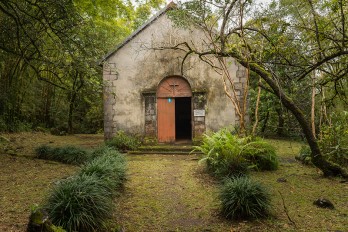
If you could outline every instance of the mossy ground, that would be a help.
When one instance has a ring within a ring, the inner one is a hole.
[[[282,140],[268,140],[276,146],[281,159],[279,170],[270,172],[253,172],[251,176],[266,185],[271,190],[273,207],[273,214],[271,218],[252,222],[242,221],[229,222],[219,216],[218,183],[204,172],[203,166],[198,164],[198,156],[168,155],[129,155],[129,178],[122,196],[115,200],[116,210],[109,224],[110,229],[117,228],[123,228],[127,231],[347,231],[348,225],[348,183],[341,183],[341,179],[331,179],[323,178],[319,170],[313,167],[304,166],[297,162],[294,157],[300,149],[301,143]],[[51,184],[55,181],[73,174],[78,167],[48,161],[33,159],[33,149],[39,145],[48,143],[58,146],[66,144],[87,147],[95,147],[103,142],[102,135],[53,136],[41,133],[22,133],[20,134],[2,134],[11,141],[0,145],[0,231],[25,231],[30,211],[30,205],[39,204],[47,193]],[[321,209],[314,206],[313,201],[320,197],[326,197],[335,204],[336,210]],[[290,222],[284,209],[282,195],[288,214],[295,225]],[[277,182],[277,178],[285,178],[287,182]]]

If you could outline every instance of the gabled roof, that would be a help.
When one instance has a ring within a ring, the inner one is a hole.
[[[166,13],[167,11],[176,7],[176,5],[174,2],[170,2],[168,5],[163,8],[156,14],[152,17],[146,22],[136,30],[130,35],[121,43],[108,53],[100,60],[99,64],[102,65],[102,63],[115,53],[121,48],[125,45],[135,37],[146,28],[150,25],[162,15]]]

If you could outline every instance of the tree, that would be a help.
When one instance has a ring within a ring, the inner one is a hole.
[[[79,115],[78,119],[85,123],[81,114],[88,114],[89,110],[80,107],[91,107],[94,113],[99,111],[94,106],[101,108],[100,100],[102,88],[101,71],[97,61],[115,45],[128,35],[136,25],[143,22],[151,13],[153,8],[158,8],[163,0],[139,1],[137,6],[133,6],[129,1],[110,0],[106,1],[98,0],[94,1],[84,0],[0,0],[0,110],[0,130],[15,131],[21,122],[37,125],[44,125],[50,127],[58,127],[63,125],[69,132],[73,132],[74,119]],[[102,119],[101,109],[98,124]],[[84,126],[85,129],[92,126]]]
[[[241,64],[261,78],[264,84],[263,88],[277,97],[283,106],[293,114],[299,124],[312,151],[312,162],[321,169],[325,176],[339,176],[348,177],[347,171],[337,164],[327,161],[323,155],[317,141],[312,132],[311,123],[300,104],[292,97],[293,88],[287,88],[282,84],[290,82],[298,88],[303,88],[310,96],[311,76],[313,72],[322,72],[323,78],[316,84],[329,83],[335,84],[344,80],[347,73],[346,67],[348,55],[347,42],[347,23],[345,17],[348,7],[344,0],[309,0],[305,1],[295,0],[287,0],[273,1],[268,8],[261,11],[253,10],[253,3],[249,0],[233,0],[219,1],[196,0],[183,3],[178,11],[172,13],[173,21],[181,26],[191,23],[202,28],[206,33],[214,38],[209,40],[213,44],[204,50],[198,50],[185,43],[175,46],[190,55],[195,54],[202,58],[213,55],[218,59],[231,57],[235,59]]]

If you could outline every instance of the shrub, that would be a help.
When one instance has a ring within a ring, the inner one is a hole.
[[[268,143],[259,139],[258,140],[248,143],[244,145],[241,151],[241,155],[246,158],[255,169],[263,171],[264,170],[274,170],[278,169],[278,158],[276,154],[276,151],[274,147]]]
[[[123,152],[129,150],[135,150],[139,147],[141,143],[139,139],[135,136],[128,135],[124,132],[122,131],[118,131],[116,135],[109,141],[106,142],[106,145],[114,148],[119,150]]]
[[[123,155],[116,151],[108,150],[110,151],[105,152],[103,156],[97,157],[90,162],[83,166],[80,171],[79,175],[93,175],[97,176],[100,180],[104,182],[107,187],[112,194],[117,194],[119,189],[123,184],[126,179],[126,161]]]
[[[331,118],[332,123],[329,125],[325,125],[321,127],[320,139],[319,140],[319,145],[323,153],[327,159],[333,162],[337,163],[346,167],[348,167],[348,111],[343,111],[339,113],[332,113]]]
[[[306,165],[312,164],[311,163],[311,151],[309,146],[307,145],[305,145],[301,147],[300,151],[298,156],[296,156],[294,157],[302,163]]]
[[[94,231],[102,228],[106,219],[111,217],[112,213],[113,205],[111,194],[107,186],[95,175],[88,175],[80,174],[61,181],[54,187],[44,207],[47,211],[50,219],[54,225],[60,226],[69,231],[82,231],[86,232],[90,231]]]
[[[208,170],[216,176],[238,176],[246,174],[251,168],[255,168],[259,170],[275,170],[278,166],[278,161],[274,147],[265,142],[260,139],[251,137],[241,137],[234,135],[226,129],[223,129],[209,136],[208,135],[204,135],[202,143],[200,146],[195,146],[195,150],[201,151],[205,156],[200,160],[206,162]]]
[[[207,168],[212,174],[218,177],[228,176],[243,175],[247,173],[248,169],[248,164],[245,158],[240,155],[240,144],[243,144],[245,139],[232,135],[227,129],[223,129],[215,133],[210,136],[208,135],[204,135],[201,146],[194,146],[195,150],[201,151],[204,155],[200,162],[206,162]]]
[[[226,218],[233,219],[238,219],[259,218],[268,215],[271,207],[270,195],[268,192],[260,183],[256,182],[245,176],[241,176],[243,177],[238,177],[226,179],[221,189],[220,196],[222,207],[222,213]]]
[[[56,161],[68,164],[82,164],[91,159],[91,155],[87,150],[80,148],[72,146],[56,147],[57,148],[50,147],[46,145],[42,145],[37,148],[36,149],[37,158]]]

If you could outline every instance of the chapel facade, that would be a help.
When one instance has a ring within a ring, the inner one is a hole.
[[[127,133],[140,135],[145,138],[155,140],[160,143],[174,143],[182,140],[191,141],[201,137],[207,131],[215,131],[223,127],[239,124],[239,119],[231,102],[224,92],[224,85],[220,74],[208,64],[195,55],[186,56],[185,62],[182,62],[186,54],[183,50],[165,49],[186,42],[197,50],[207,45],[204,32],[196,28],[183,29],[175,26],[168,16],[168,11],[172,9],[171,3],[159,12],[107,55],[103,59],[104,105],[104,129],[105,139],[111,139],[120,129]],[[229,73],[235,81],[236,93],[242,96],[244,84],[246,80],[246,69],[232,59],[227,62]]]

